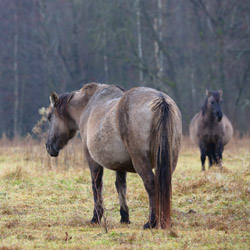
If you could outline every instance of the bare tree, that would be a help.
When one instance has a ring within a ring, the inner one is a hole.
[[[9,137],[27,134],[39,118],[38,109],[43,106],[47,106],[49,91],[54,90],[60,92],[71,91],[81,87],[85,83],[90,81],[103,82],[120,85],[127,89],[135,86],[142,85],[163,90],[173,97],[181,109],[184,127],[186,133],[191,117],[199,109],[204,97],[205,89],[223,89],[224,97],[224,111],[234,122],[234,130],[240,130],[242,134],[249,131],[250,117],[250,49],[249,45],[250,37],[250,5],[249,0],[234,1],[202,0],[190,0],[186,1],[178,0],[132,0],[122,1],[108,0],[104,1],[72,0],[37,0],[31,1],[1,0],[0,5],[0,31],[2,35],[0,42],[0,115],[5,118],[0,120],[0,135],[5,132]]]
[[[143,77],[142,62],[143,58],[142,47],[142,42],[141,25],[141,17],[140,4],[140,0],[136,0],[136,8],[137,26],[137,36],[138,52],[138,56],[140,64],[139,67],[140,67],[139,72],[139,83],[142,84],[143,82]]]
[[[19,74],[18,61],[19,43],[18,45],[19,40],[18,23],[18,9],[17,7],[14,11],[14,21],[15,25],[14,38],[14,58],[13,62],[14,80],[14,114],[13,118],[14,124],[14,135],[15,137],[19,136],[18,125],[18,114],[19,108],[18,110],[19,104]]]

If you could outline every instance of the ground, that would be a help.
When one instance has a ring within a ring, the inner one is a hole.
[[[0,140],[0,250],[15,249],[155,249],[250,249],[250,139],[233,139],[224,152],[224,159],[222,169],[216,166],[205,172],[201,172],[199,150],[192,146],[188,138],[184,138],[177,168],[173,176],[172,213],[172,228],[166,231],[160,230],[142,230],[143,225],[146,221],[148,216],[148,198],[139,176],[135,174],[128,174],[128,186],[127,195],[131,225],[120,225],[118,196],[115,190],[115,172],[105,170],[104,186],[105,224],[92,226],[89,222],[91,218],[93,206],[90,176],[82,155],[79,139],[68,145],[57,159],[49,158],[42,143],[34,141],[30,138],[11,142],[5,139]]]

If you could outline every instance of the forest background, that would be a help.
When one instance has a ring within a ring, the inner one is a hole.
[[[204,99],[206,88],[212,90],[222,89],[224,102],[223,107],[224,111],[232,122],[235,129],[241,135],[249,132],[250,114],[250,0],[184,0],[75,0],[0,0],[0,136],[4,134],[9,138],[23,136],[30,132],[40,117],[38,109],[49,105],[49,95],[52,90],[62,93],[75,90],[92,81],[119,85],[127,89],[137,86],[151,87],[164,91],[174,99],[182,112],[184,133],[187,133],[190,120],[200,108]]]

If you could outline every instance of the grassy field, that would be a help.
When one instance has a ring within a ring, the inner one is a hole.
[[[137,174],[128,174],[128,184],[127,197],[130,210],[131,225],[120,225],[118,196],[115,190],[115,173],[106,169],[104,177],[104,198],[107,233],[104,226],[94,226],[89,223],[92,215],[93,202],[89,170],[83,162],[80,143],[77,139],[63,150],[58,159],[52,159],[48,157],[43,144],[34,142],[30,137],[23,140],[11,142],[5,139],[0,140],[0,250],[17,249],[160,249],[250,249],[250,139],[240,140],[235,138],[225,150],[223,168],[215,167],[205,172],[201,172],[198,150],[192,146],[186,137],[183,141],[183,145],[177,168],[173,176],[172,220],[173,224],[172,229],[167,231],[159,230],[141,230],[147,219],[148,213],[148,199],[141,180]]]

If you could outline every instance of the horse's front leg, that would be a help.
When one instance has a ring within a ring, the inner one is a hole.
[[[116,180],[115,185],[118,193],[120,206],[120,212],[121,218],[120,222],[129,224],[130,223],[129,218],[129,209],[127,205],[126,198],[126,179],[127,173],[125,172],[116,172]]]
[[[103,182],[102,177],[103,179],[103,167],[102,167],[96,163],[90,165],[91,176],[92,180],[92,187],[94,199],[94,204],[93,219],[92,217],[91,223],[101,223],[101,219],[103,215],[103,201],[102,196]]]
[[[222,166],[222,154],[224,149],[223,145],[221,141],[217,142],[216,145],[215,149],[216,155],[216,164],[219,164],[217,165]]]
[[[206,153],[206,146],[204,142],[200,142],[199,146],[201,155],[202,170],[203,171],[205,171],[205,167]]]
[[[213,164],[213,152],[208,152],[209,166],[209,168],[211,168]]]

